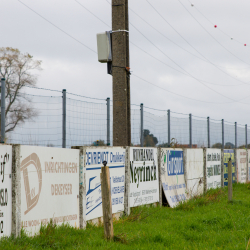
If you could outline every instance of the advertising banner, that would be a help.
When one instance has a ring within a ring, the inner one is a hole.
[[[206,149],[206,177],[207,189],[221,187],[221,150],[219,149]]]
[[[228,162],[231,157],[232,163],[232,180],[234,184],[236,182],[236,178],[235,163],[235,159],[234,150],[232,149],[225,149],[224,152],[224,186],[228,186]]]
[[[125,175],[125,148],[119,147],[109,147],[105,148],[101,147],[86,148],[86,221],[91,220],[103,216],[102,205],[101,185],[100,180],[101,167],[103,166],[103,161],[107,161],[107,166],[109,167],[110,173],[111,201],[112,199],[112,214],[124,211],[124,197]]]
[[[180,201],[186,200],[186,188],[184,176],[183,155],[183,150],[179,149],[168,149],[162,148],[161,151],[161,180],[164,193],[170,207],[174,207],[177,206]]]
[[[73,149],[64,149],[44,147],[28,146],[21,146],[20,149],[21,164],[20,168],[21,172],[21,220],[22,226],[28,234],[33,235],[39,232],[41,222],[44,226],[52,220],[55,224],[67,223],[72,226],[79,227],[79,154],[79,150]]]
[[[203,178],[204,177],[203,170],[203,149],[186,149],[184,150],[185,168],[185,173],[186,185],[187,197],[188,199],[194,196],[203,194],[204,189],[204,185]]]
[[[237,168],[237,182],[242,183],[246,183],[247,177],[247,157],[246,153],[247,153],[245,149],[237,149],[236,151],[237,155],[236,160],[237,160],[236,164]]]
[[[248,181],[250,181],[250,151],[248,148]]]
[[[0,162],[1,162],[0,167],[0,238],[4,236],[9,236],[11,235],[12,213],[12,147],[7,145],[0,145],[0,153],[1,157]]]
[[[131,147],[130,150],[130,207],[134,207],[146,204],[152,203],[159,202],[159,186],[158,169],[157,148],[147,148]]]

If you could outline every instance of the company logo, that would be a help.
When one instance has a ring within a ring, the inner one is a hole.
[[[24,213],[25,215],[37,205],[41,191],[42,185],[42,173],[41,164],[38,156],[34,153],[32,153],[32,154],[23,160],[21,164],[21,169],[20,169],[23,173],[24,182],[26,197],[27,209]],[[38,193],[35,196],[35,189],[30,190],[30,185],[28,172],[28,168],[30,165],[34,165],[36,169],[38,177],[39,187]]]

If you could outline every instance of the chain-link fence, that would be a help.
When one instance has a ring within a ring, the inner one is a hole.
[[[50,96],[32,95],[26,94],[32,102],[32,107],[36,111],[37,115],[30,120],[18,125],[13,131],[6,134],[8,143],[45,146],[62,147],[63,131],[65,126],[66,147],[86,145],[103,145],[112,144],[113,138],[113,110],[112,100],[109,106],[107,100],[84,97],[67,93],[66,98],[66,110],[63,109],[63,98],[61,94],[57,96]],[[250,132],[246,125],[242,125],[221,120],[216,120],[206,117],[201,117],[178,113],[168,110],[159,110],[146,107],[142,109],[140,105],[131,105],[131,139],[132,145],[139,146],[162,146],[166,147],[170,146],[189,147],[212,147],[223,148],[246,147],[247,138],[249,138]],[[63,125],[63,115],[66,115],[66,123]],[[140,119],[143,118],[143,127]]]

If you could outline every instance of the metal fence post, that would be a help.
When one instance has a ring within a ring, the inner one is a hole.
[[[192,148],[192,114],[189,114],[189,147]]]
[[[107,103],[107,146],[110,146],[110,98],[108,98],[106,99]]]
[[[235,122],[235,149],[237,149],[237,122]]]
[[[1,81],[1,143],[4,143],[5,141],[5,78],[2,78]]]
[[[222,119],[222,149],[224,149],[224,119]]]
[[[248,147],[247,134],[247,124],[245,124],[245,146],[246,150]]]
[[[66,89],[63,89],[62,94],[63,92],[62,101],[62,112],[63,110],[62,115],[62,148],[66,148]]]
[[[143,147],[144,143],[144,138],[143,123],[143,103],[140,104],[140,109],[141,123],[141,147]]]
[[[211,118],[207,117],[207,132],[208,146],[206,147],[210,148],[210,119]]]
[[[167,112],[168,120],[168,147],[170,147],[171,142],[171,138],[170,135],[171,137],[170,132],[170,128],[171,130],[170,125],[170,110],[169,108]]]

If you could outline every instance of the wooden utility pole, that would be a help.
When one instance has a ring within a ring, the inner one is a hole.
[[[128,10],[128,0],[112,0],[112,65],[113,87],[113,146],[131,146],[131,129],[130,106],[130,83],[129,48],[129,33]]]
[[[109,167],[105,165],[108,163],[105,160],[103,163],[104,165],[105,166],[101,168],[100,180],[101,179],[102,202],[103,218],[104,230],[105,238],[108,240],[112,240],[113,238],[114,233],[113,232],[113,227],[112,208],[111,196],[110,183],[110,178]]]

